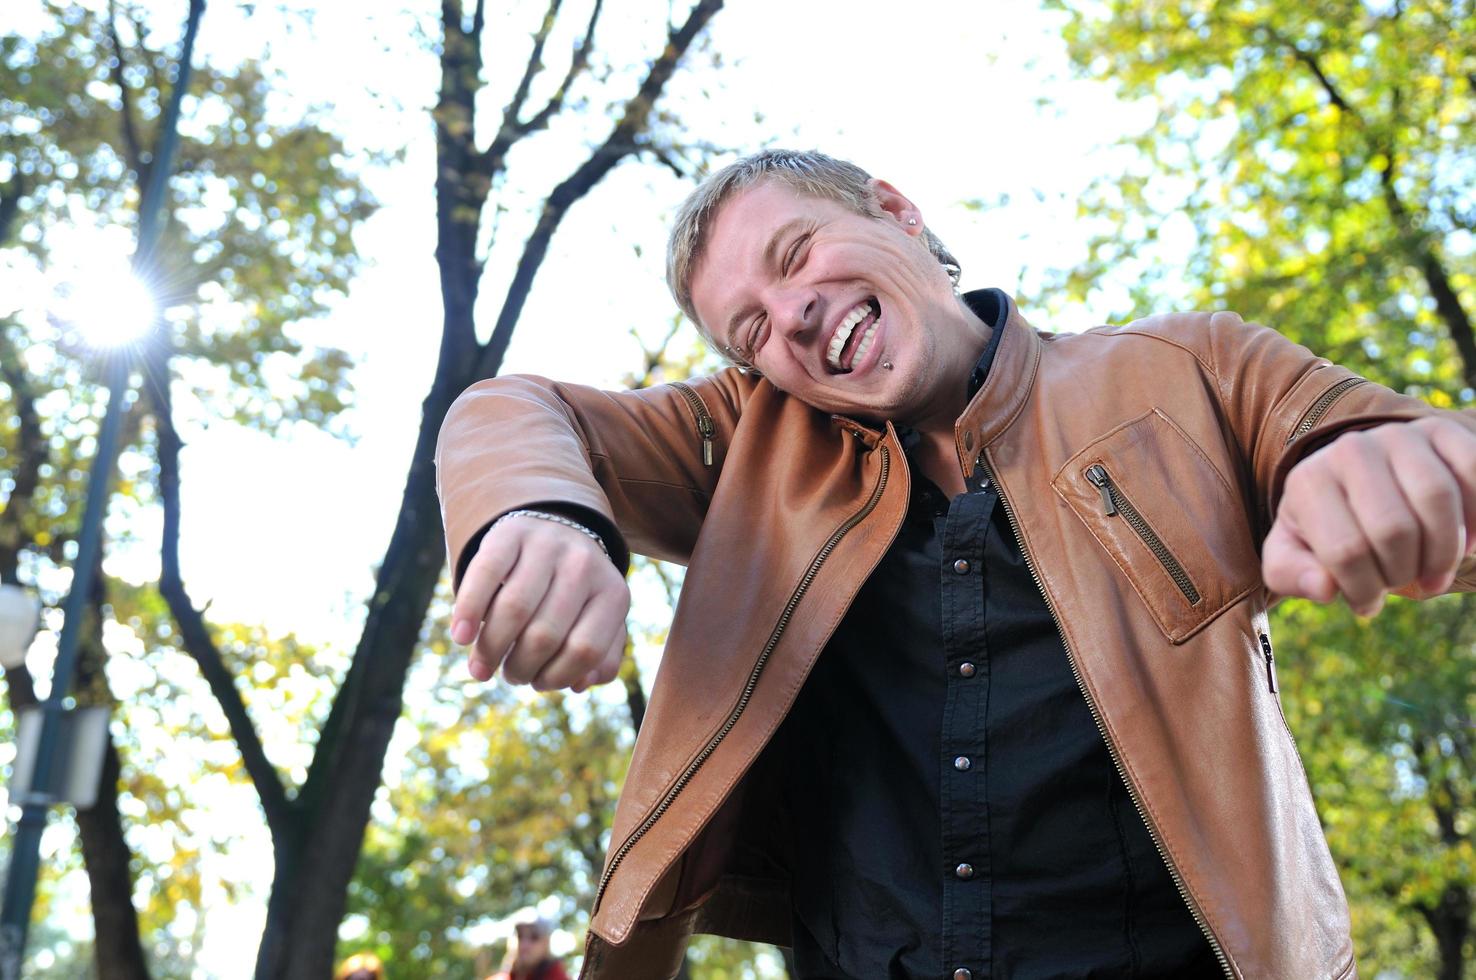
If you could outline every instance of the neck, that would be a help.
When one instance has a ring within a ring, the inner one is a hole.
[[[954,440],[955,425],[970,401],[969,383],[973,371],[989,342],[994,330],[975,314],[961,298],[957,298],[955,308],[949,311],[948,322],[934,335],[939,338],[938,377],[929,380],[934,389],[934,397],[929,400],[926,413],[911,424],[921,436],[915,459],[922,472],[950,497],[965,491],[965,475],[960,468]]]

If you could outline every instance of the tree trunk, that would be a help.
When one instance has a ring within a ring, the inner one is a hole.
[[[1464,949],[1471,931],[1472,898],[1466,888],[1450,883],[1443,892],[1438,906],[1420,908],[1436,939],[1439,958],[1437,980],[1461,980],[1464,976]]]
[[[298,797],[303,831],[300,846],[289,841],[277,849],[278,862],[256,975],[259,979],[320,980],[332,973],[337,934],[390,739],[402,707],[402,686],[445,558],[434,480],[433,451],[438,430],[461,379],[444,376],[428,398],[397,525],[380,571],[362,639],[319,742],[307,783]]]
[[[99,980],[147,980],[150,976],[141,942],[138,918],[132,899],[135,884],[130,866],[132,854],[124,836],[118,809],[118,786],[121,768],[119,755],[110,737],[107,744],[98,798],[94,807],[77,811],[76,820],[91,891],[91,906],[94,924],[94,960]]]

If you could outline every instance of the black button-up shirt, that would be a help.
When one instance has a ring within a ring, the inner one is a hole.
[[[995,488],[976,472],[966,493],[949,500],[914,468],[914,492],[902,530],[837,629],[779,735],[794,829],[793,882],[796,963],[803,978],[998,978],[1222,976],[1209,946],[1190,915],[1116,770],[1073,675],[1059,632],[1027,566]],[[983,385],[1008,305],[995,290],[967,295],[966,300],[996,331],[971,380],[971,395]]]

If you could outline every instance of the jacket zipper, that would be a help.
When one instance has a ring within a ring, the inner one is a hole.
[[[715,434],[714,424],[702,400],[690,386],[683,382],[671,382],[672,386],[680,392],[687,402],[695,417],[698,433],[702,441],[702,452],[704,465],[709,467],[713,465],[713,441]]]
[[[1086,469],[1085,476],[1099,491],[1102,497],[1104,512],[1107,516],[1121,515],[1154,555],[1192,606],[1200,603],[1201,596],[1185,569],[1137,509],[1115,484],[1102,464],[1093,464]]]
[[[1259,640],[1265,664],[1269,691],[1275,695],[1277,691],[1274,668],[1274,656],[1269,637],[1264,633],[1259,633]]]
[[[879,502],[888,480],[890,467],[890,452],[887,446],[881,446],[881,469],[878,481],[870,497],[861,508],[836,529],[818,552],[784,607],[780,617],[756,660],[737,702],[724,722],[650,813],[613,854],[599,882],[593,906],[597,910],[613,874],[634,845],[647,833],[672,805],[678,796],[733,728],[749,702],[763,669],[785,630],[797,605],[809,588],[825,561],[846,534],[872,512]]]
[[[1286,441],[1287,445],[1310,432],[1341,396],[1351,389],[1367,382],[1367,378],[1349,377],[1338,382],[1322,393],[1308,410],[1301,420],[1288,436]]]
[[[1136,787],[1126,774],[1121,762],[1120,751],[1103,724],[1098,706],[1083,681],[1076,656],[1060,624],[1061,618],[1053,601],[1041,582],[1033,557],[1027,549],[1013,510],[986,451],[981,451],[976,459],[987,479],[994,483],[1011,528],[1018,542],[1028,570],[1049,610],[1067,656],[1073,677],[1083,695],[1098,731],[1108,749],[1112,762],[1173,881],[1196,923],[1204,934],[1227,977],[1234,975],[1222,946],[1211,930],[1202,911],[1187,889],[1180,872],[1163,846],[1158,831],[1148,817]]]

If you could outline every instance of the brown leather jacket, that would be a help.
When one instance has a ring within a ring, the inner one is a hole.
[[[1355,975],[1347,906],[1277,694],[1258,555],[1289,466],[1338,432],[1435,411],[1358,377],[1231,313],[1169,315],[1074,335],[1039,335],[1012,307],[990,376],[954,427],[958,462],[965,474],[981,462],[996,480],[1096,721],[1178,887],[1231,977],[1307,980]],[[469,545],[499,513],[552,501],[587,508],[613,522],[612,553],[623,563],[626,549],[688,565],[686,580],[613,824],[611,849],[597,895],[582,977],[640,980],[674,976],[693,930],[787,945],[790,913],[782,865],[775,862],[761,754],[859,587],[893,540],[909,500],[909,472],[894,429],[818,413],[757,378],[731,370],[687,383],[618,394],[517,376],[476,384],[453,406],[442,431],[437,463],[449,551],[459,575]],[[1476,563],[1466,562],[1456,588],[1476,590]]]

